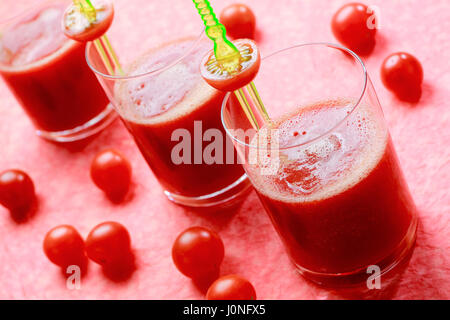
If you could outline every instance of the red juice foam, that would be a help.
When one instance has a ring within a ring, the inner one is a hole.
[[[84,124],[103,111],[108,104],[108,100],[95,76],[86,64],[85,57],[85,45],[67,39],[61,30],[61,20],[66,4],[51,4],[40,8],[22,18],[19,22],[2,31],[0,39],[0,73],[9,87],[30,117],[38,129],[51,132],[68,130]]]
[[[225,94],[211,87],[202,79],[199,69],[200,62],[204,55],[211,47],[211,43],[207,41],[201,41],[191,50],[195,43],[196,39],[188,38],[169,43],[149,52],[139,59],[129,68],[128,75],[140,75],[163,68],[163,71],[157,71],[154,75],[142,76],[127,80],[117,84],[115,90],[116,98],[119,102],[118,109],[127,127],[132,134],[138,146],[150,167],[158,179],[167,191],[180,195],[194,197],[210,194],[225,188],[240,178],[244,173],[241,164],[219,164],[194,163],[194,121],[201,121],[202,133],[210,129],[215,129],[220,131],[223,137],[224,155],[224,163],[226,155],[225,144],[226,135],[221,123],[220,108]],[[172,141],[172,132],[180,129],[188,130],[192,139],[190,151],[192,162],[188,163],[175,164],[172,158],[172,150],[180,141]],[[211,142],[204,142],[203,147],[207,146]],[[187,55],[181,59],[188,51]]]
[[[406,184],[402,175],[390,137],[382,123],[368,106],[360,105],[351,117],[345,119],[341,128],[326,136],[318,138],[335,125],[350,112],[353,104],[343,101],[325,101],[299,109],[294,113],[280,119],[274,119],[274,128],[279,129],[279,139],[281,163],[276,174],[263,176],[258,174],[250,175],[256,191],[268,212],[290,255],[296,265],[313,272],[329,274],[344,273],[351,273],[381,261],[393,253],[405,237],[411,224],[415,208]],[[305,143],[302,147],[282,149]],[[319,139],[311,143],[306,143],[315,137]],[[256,166],[249,170],[261,169]]]

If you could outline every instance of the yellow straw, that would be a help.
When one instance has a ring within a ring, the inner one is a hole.
[[[103,36],[95,40],[94,44],[106,68],[111,75],[114,75],[116,70],[122,75],[124,74],[123,70],[120,64],[118,57],[109,40],[107,36],[103,34]],[[88,18],[91,23],[95,22],[97,18],[96,10],[90,0],[73,0],[74,4],[78,6],[83,14]]]

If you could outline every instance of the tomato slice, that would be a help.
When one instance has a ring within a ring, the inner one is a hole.
[[[92,41],[104,35],[112,24],[114,13],[114,9],[113,5],[110,1],[102,0],[90,0],[96,9],[96,20],[92,22],[79,10],[78,6],[72,4],[64,13],[63,22],[63,30],[66,36],[76,41],[83,42]]]
[[[255,42],[249,39],[240,39],[232,42],[240,52],[242,57],[241,68],[237,73],[230,74],[221,68],[219,66],[212,50],[203,58],[200,68],[202,76],[207,83],[213,87],[221,91],[234,91],[245,86],[254,79],[259,70],[261,61],[259,50]]]

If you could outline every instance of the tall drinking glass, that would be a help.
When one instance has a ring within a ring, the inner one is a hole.
[[[301,274],[314,281],[326,285],[350,285],[362,282],[368,277],[367,268],[372,265],[379,268],[382,276],[406,257],[413,247],[417,227],[416,209],[403,176],[379,102],[362,60],[349,50],[332,44],[312,43],[296,46],[276,52],[264,58],[255,81],[271,120],[257,132],[251,128],[237,100],[230,94],[226,96],[222,108],[222,121],[238,152],[240,158],[255,189],[283,242],[290,257]]]
[[[43,1],[38,3],[29,1],[16,1],[12,6],[16,6],[16,15],[8,17],[2,14],[0,25],[0,74],[35,126],[39,136],[53,141],[66,142],[80,140],[99,132],[114,120],[116,115],[112,107],[108,107],[109,102],[94,74],[87,65],[84,57],[85,45],[68,39],[63,33],[61,24],[63,12],[71,1],[61,0]]]
[[[220,119],[220,110],[225,94],[208,86],[200,76],[199,66],[202,58],[212,47],[212,42],[204,36],[200,20],[192,3],[187,2],[179,5],[189,7],[179,10],[184,13],[180,19],[173,19],[162,4],[154,3],[147,16],[142,15],[142,21],[137,17],[133,20],[134,30],[125,40],[119,33],[117,37],[112,36],[112,43],[117,44],[119,55],[123,65],[123,72],[116,70],[112,73],[106,69],[93,45],[89,43],[86,50],[88,64],[96,74],[106,93],[127,128],[133,137],[142,154],[155,175],[163,187],[168,198],[176,203],[192,207],[204,207],[229,206],[239,201],[249,188],[250,184],[241,165],[234,161],[228,165],[226,160],[230,154],[213,154],[209,152],[217,136],[227,138]],[[149,33],[146,27],[151,19],[153,32]],[[231,156],[235,157],[235,151],[231,147]],[[170,31],[164,23],[171,23]],[[118,16],[122,11],[116,10]]]

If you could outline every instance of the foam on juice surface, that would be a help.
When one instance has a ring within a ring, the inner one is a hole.
[[[41,10],[28,15],[19,22],[5,30],[3,30],[0,36],[0,63],[6,65],[13,67],[17,67],[27,65],[48,56],[57,51],[68,41],[61,30],[61,21],[65,7],[61,5],[56,5],[47,7]]]
[[[204,54],[211,49],[211,44],[208,40],[201,41],[191,50],[197,40],[189,38],[169,43],[149,52],[140,58],[128,68],[127,76],[138,76],[118,83],[115,88],[116,98],[119,102],[119,108],[123,117],[132,122],[148,124],[170,121],[187,114],[216,95],[218,91],[212,88],[202,79],[199,69],[200,62]]]
[[[274,127],[279,130],[280,165],[275,175],[260,175],[260,171],[255,171],[254,185],[259,192],[271,198],[278,199],[285,202],[308,202],[327,198],[344,191],[350,188],[366,177],[376,166],[384,154],[388,139],[387,131],[369,106],[359,105],[350,117],[346,119],[338,129],[322,138],[318,138],[342,120],[352,110],[353,104],[342,101],[326,101],[300,109],[296,114],[274,120]],[[250,170],[260,170],[260,165],[250,166]],[[309,143],[314,138],[318,139]],[[254,163],[258,162],[253,158]],[[251,143],[256,144],[255,140]]]

